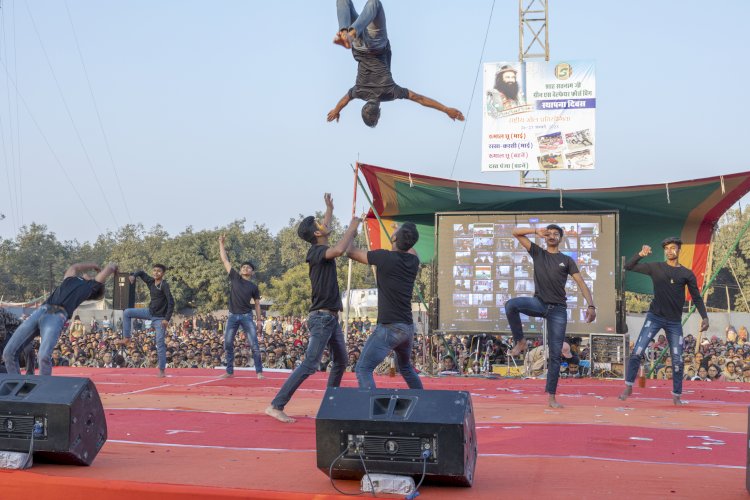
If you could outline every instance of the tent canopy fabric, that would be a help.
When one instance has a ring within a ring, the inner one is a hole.
[[[373,198],[373,204],[390,234],[398,223],[410,221],[417,225],[421,237],[416,248],[423,262],[431,262],[435,253],[435,214],[441,212],[471,212],[478,211],[523,212],[612,211],[619,212],[619,254],[628,258],[640,250],[646,243],[654,248],[654,254],[646,260],[661,260],[659,244],[667,236],[678,236],[684,241],[680,257],[681,264],[694,270],[700,288],[705,281],[709,246],[714,229],[720,217],[750,190],[750,172],[746,172],[671,183],[607,188],[570,190],[527,188],[459,181],[399,171],[359,163]],[[390,242],[371,209],[367,225],[371,248],[390,248]],[[625,290],[642,293],[653,293],[650,277],[629,272],[625,284]]]

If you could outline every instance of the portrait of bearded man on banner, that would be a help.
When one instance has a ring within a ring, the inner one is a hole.
[[[487,111],[490,116],[496,118],[505,110],[511,109],[519,106],[525,104],[525,97],[521,91],[517,77],[517,70],[509,65],[503,65],[496,71],[494,88],[487,92]]]

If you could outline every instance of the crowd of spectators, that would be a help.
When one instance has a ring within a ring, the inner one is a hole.
[[[66,326],[52,355],[53,366],[124,368],[157,368],[157,357],[155,343],[155,334],[148,321],[134,320],[132,341],[126,344],[122,340],[122,321],[112,323],[106,316],[100,321],[93,320],[85,325],[77,316]],[[212,368],[225,365],[224,338],[225,316],[208,314],[191,317],[174,317],[167,331],[167,368]],[[282,369],[293,369],[303,361],[308,341],[306,318],[269,316],[263,318],[263,331],[258,334],[263,368]],[[375,325],[367,318],[353,318],[348,333],[348,350],[347,371],[353,371],[368,335]],[[241,329],[235,338],[235,367],[253,367],[253,357],[245,334]],[[415,363],[422,369],[422,338],[420,334],[414,349]],[[321,362],[321,370],[325,371],[331,362],[330,354],[326,351]],[[386,372],[392,361],[388,358],[380,372]],[[34,347],[38,348],[38,337]],[[27,363],[21,360],[21,367]]]
[[[106,316],[100,321],[93,320],[85,325],[77,316],[66,326],[53,353],[53,366],[124,368],[157,368],[157,361],[154,332],[148,321],[134,320],[133,341],[127,344],[122,342],[122,321],[112,322]],[[484,374],[492,372],[492,365],[509,363],[506,354],[510,346],[509,339],[491,335],[449,335],[432,337],[429,343],[423,336],[424,330],[419,322],[412,353],[416,370],[448,374]],[[750,346],[747,329],[727,327],[726,338],[702,338],[696,350],[698,339],[689,333],[684,339],[684,378],[690,380],[740,382],[750,382]],[[214,368],[225,364],[223,332],[226,320],[225,316],[209,314],[189,317],[175,317],[168,328],[167,341],[167,368]],[[259,333],[259,343],[264,369],[293,369],[304,360],[308,337],[305,317],[263,316],[263,331]],[[645,357],[646,370],[652,378],[670,380],[674,374],[666,338],[662,333],[650,344]],[[368,335],[376,325],[365,317],[351,319],[347,339],[348,354],[347,371],[353,371]],[[588,348],[575,338],[569,338],[575,362],[563,363],[563,376],[579,377],[583,374],[577,363],[588,358]],[[253,367],[253,357],[245,334],[240,330],[235,339],[235,367]],[[395,373],[395,362],[390,355],[376,371],[381,374]],[[331,362],[329,353],[325,352],[319,369],[326,372]],[[18,323],[11,323],[8,315],[0,314],[0,320],[5,319],[10,334]],[[529,340],[529,350],[538,346],[539,340]],[[21,359],[22,366],[30,362],[25,359]]]
[[[750,382],[750,342],[748,342],[748,331],[744,326],[737,329],[730,325],[725,332],[725,339],[714,336],[698,339],[690,333],[684,337],[684,370],[683,379],[688,380],[738,382]],[[671,380],[674,375],[671,358],[668,349],[668,344],[664,335],[659,335],[656,340],[651,343],[646,353],[646,365],[651,377],[664,380]]]

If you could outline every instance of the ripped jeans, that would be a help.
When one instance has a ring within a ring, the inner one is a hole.
[[[672,360],[673,374],[673,395],[681,396],[684,372],[683,351],[683,329],[680,321],[671,321],[650,312],[646,316],[644,324],[629,359],[626,377],[626,385],[633,385],[639,369],[640,364],[646,349],[651,341],[662,328],[666,333]]]

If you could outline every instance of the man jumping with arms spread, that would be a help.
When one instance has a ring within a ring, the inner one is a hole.
[[[513,234],[532,257],[534,268],[535,293],[533,297],[516,297],[505,303],[506,313],[515,343],[510,355],[516,356],[527,348],[522,329],[521,313],[529,316],[546,318],[549,350],[549,362],[545,392],[549,393],[549,406],[553,408],[562,408],[555,397],[560,372],[561,356],[567,325],[567,300],[565,288],[568,275],[572,277],[581,291],[588,305],[585,322],[590,323],[596,318],[596,311],[590,291],[583,279],[574,260],[559,251],[559,245],[565,233],[559,225],[551,224],[544,228],[514,228]],[[527,235],[534,234],[545,240],[547,246],[546,250],[531,242]]]
[[[649,275],[653,281],[654,296],[641,331],[629,359],[624,390],[618,399],[625,400],[632,394],[632,389],[645,349],[662,328],[666,333],[671,354],[673,373],[673,401],[675,405],[682,405],[681,397],[683,377],[683,332],[681,320],[683,307],[685,300],[685,288],[686,286],[702,319],[700,331],[706,331],[709,327],[707,312],[693,272],[678,262],[682,242],[680,238],[670,237],[662,242],[666,261],[641,263],[641,259],[651,254],[651,247],[646,245],[625,264],[626,270]]]
[[[391,72],[391,49],[387,34],[385,14],[380,0],[368,0],[361,14],[355,10],[351,0],[337,0],[337,9],[339,28],[333,42],[351,50],[354,58],[359,64],[355,86],[348,91],[328,114],[327,121],[339,120],[341,110],[353,99],[361,99],[366,101],[362,109],[362,119],[367,126],[376,127],[380,116],[380,103],[397,99],[408,99],[428,107],[444,112],[453,120],[463,121],[464,117],[459,110],[447,107],[435,100],[421,95],[399,86],[394,81]]]

